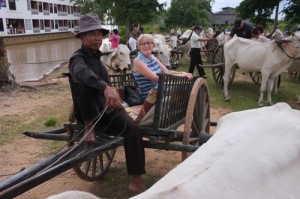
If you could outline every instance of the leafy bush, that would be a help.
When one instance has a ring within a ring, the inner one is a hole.
[[[57,119],[55,118],[49,118],[44,124],[44,126],[48,127],[55,126],[56,126],[57,122]]]

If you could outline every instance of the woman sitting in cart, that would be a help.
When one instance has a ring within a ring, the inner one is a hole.
[[[152,53],[155,46],[154,38],[149,34],[143,34],[138,37],[137,44],[139,51],[137,57],[134,59],[133,74],[138,86],[140,89],[142,97],[145,100],[143,109],[147,110],[141,110],[139,115],[136,119],[136,122],[139,122],[142,117],[151,107],[155,102],[156,92],[159,77],[158,74],[162,73],[166,74],[170,74],[178,76],[185,77],[190,80],[193,78],[193,75],[190,73],[179,71],[171,71],[158,60]],[[152,99],[146,99],[147,97]],[[150,105],[148,104],[150,100]]]

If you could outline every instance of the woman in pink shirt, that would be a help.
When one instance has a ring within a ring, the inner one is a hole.
[[[116,29],[113,29],[112,34],[109,39],[109,40],[111,43],[111,48],[113,49],[117,48],[120,42],[120,37],[118,33],[120,32]]]

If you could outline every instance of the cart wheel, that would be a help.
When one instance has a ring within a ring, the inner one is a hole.
[[[249,72],[249,74],[253,82],[257,85],[261,85],[261,81],[262,77],[261,78],[261,73],[251,72]],[[279,75],[277,83],[277,89],[280,85],[281,81],[281,75]]]
[[[116,151],[116,147],[115,149],[105,151],[94,157],[86,161],[79,164],[73,168],[74,172],[82,179],[88,181],[95,181],[101,179],[105,174],[108,170],[113,160]]]
[[[261,77],[261,73],[251,72],[249,72],[249,74],[252,80],[256,85],[260,85],[261,83],[261,79],[262,79]]]
[[[171,63],[170,69],[177,69],[179,64],[180,54],[175,52],[171,52],[170,57],[170,65]]]
[[[191,92],[187,109],[185,122],[183,139],[182,143],[185,145],[190,145],[199,146],[206,142],[210,137],[209,133],[210,131],[210,105],[209,101],[208,88],[206,80],[201,78],[198,78],[195,83],[193,87]],[[191,154],[188,152],[182,152],[182,161],[187,158]]]
[[[291,79],[295,81],[300,81],[300,72],[288,71],[288,73]]]
[[[79,164],[74,167],[73,168],[73,169],[77,176],[84,180],[89,181],[95,181],[101,179],[108,170],[113,160],[116,150],[116,148],[109,150],[100,153],[96,156],[91,158],[86,161]],[[75,122],[75,115],[73,105],[72,107],[69,116],[69,121],[73,123]],[[72,136],[72,138],[75,133],[76,132],[72,131],[67,133]],[[73,146],[75,142],[69,142],[68,146]]]
[[[214,62],[213,61],[213,56],[216,49],[218,48],[219,44],[218,40],[215,38],[211,40],[209,40],[208,45],[207,51],[209,52],[207,56],[208,57],[207,61],[210,63]]]
[[[224,57],[224,53],[223,46],[219,46],[215,51],[213,57],[212,64],[218,64],[223,63],[223,66],[217,67],[212,67],[212,72],[214,80],[220,87],[223,87],[224,83],[223,81],[224,69],[224,64],[225,60]],[[230,75],[228,86],[230,86],[234,79],[235,73],[235,68],[234,66]]]

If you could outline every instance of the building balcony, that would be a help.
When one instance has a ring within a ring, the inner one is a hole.
[[[45,32],[51,32],[51,27],[45,27]]]
[[[38,15],[39,14],[39,10],[37,9],[35,9],[31,8],[31,14]]]
[[[57,12],[58,16],[67,16],[68,14],[68,13],[63,11],[59,11]]]
[[[43,11],[44,15],[50,15],[50,10],[45,10]]]
[[[34,27],[33,29],[33,33],[40,33],[40,28],[38,27]]]
[[[74,12],[73,15],[76,16],[81,17],[81,13],[79,12]]]
[[[68,26],[61,26],[57,29],[60,31],[68,31],[69,27],[68,29]]]

